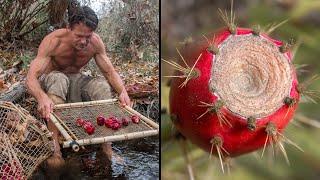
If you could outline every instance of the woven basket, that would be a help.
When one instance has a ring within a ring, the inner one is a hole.
[[[53,143],[51,134],[43,123],[37,120],[24,109],[10,102],[0,101],[0,171],[0,176],[5,179],[25,179],[30,177],[32,173],[40,163],[49,157],[53,152]]]

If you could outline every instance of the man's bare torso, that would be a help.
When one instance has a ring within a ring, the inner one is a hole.
[[[53,45],[55,46],[50,54],[50,61],[47,67],[46,68],[45,73],[48,73],[54,70],[57,70],[66,73],[78,73],[82,67],[86,65],[95,54],[96,50],[94,45],[96,37],[95,39],[96,33],[92,36],[88,45],[86,48],[80,51],[75,50],[72,46],[72,44],[69,32],[65,29],[60,29],[55,31],[50,35],[54,39],[53,41]]]

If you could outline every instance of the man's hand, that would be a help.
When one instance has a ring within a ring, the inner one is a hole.
[[[125,89],[123,90],[122,91],[119,95],[119,99],[122,106],[126,106],[125,105],[132,107],[133,104],[131,102],[126,90]]]
[[[45,96],[39,100],[38,103],[38,111],[42,117],[46,119],[48,121],[50,118],[50,113],[54,112],[53,111],[54,104],[52,100],[47,96]]]

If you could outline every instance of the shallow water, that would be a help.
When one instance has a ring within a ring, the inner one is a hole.
[[[154,137],[152,138],[145,138],[140,141],[136,141],[136,143],[131,142],[126,145],[123,142],[121,145],[117,145],[114,147],[118,147],[117,152],[124,160],[124,166],[119,163],[113,163],[112,166],[113,172],[111,177],[117,177],[121,176],[130,179],[159,179],[159,142],[158,138]]]
[[[137,180],[152,179],[159,179],[159,140],[157,135],[153,137],[150,137],[127,141],[113,143],[113,150],[117,155],[112,157],[112,162],[108,162],[101,154],[100,150],[100,146],[96,145],[93,147],[88,147],[81,152],[77,153],[73,152],[69,149],[63,149],[63,155],[66,161],[65,167],[57,173],[58,172],[50,172],[42,165],[34,174],[33,179],[79,179],[83,180],[96,179],[133,179]],[[119,161],[117,157],[121,157],[124,161]]]

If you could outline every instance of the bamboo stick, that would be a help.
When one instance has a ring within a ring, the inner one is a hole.
[[[66,130],[66,131],[70,133],[70,134],[73,139],[74,140],[78,140],[78,138],[76,136],[69,128],[59,117],[55,116],[56,118],[59,122]],[[82,149],[86,149],[82,146],[81,147]],[[78,149],[75,149],[75,151],[78,151]]]
[[[81,146],[86,145],[99,144],[107,142],[111,142],[118,141],[134,139],[139,138],[156,135],[158,134],[158,130],[149,130],[147,131],[137,132],[120,135],[118,135],[102,137],[88,139],[76,140],[77,143]],[[71,146],[70,145],[71,141],[70,140],[68,141],[63,142],[63,148],[67,148]]]
[[[153,126],[149,126],[151,125],[149,124],[142,120],[143,121],[139,121],[141,122],[149,128],[151,129],[155,129],[154,128]],[[134,115],[134,113],[130,111],[125,108],[123,108],[124,111],[131,115]]]
[[[63,125],[63,128],[67,131],[65,132],[69,132],[69,134],[70,134],[72,138],[76,140],[77,138],[74,134],[69,128],[59,117],[54,114],[54,115],[56,119],[59,123],[59,125],[60,123],[62,127]]]
[[[18,111],[16,109],[9,106],[3,105],[0,106],[0,107],[12,110],[13,111]]]
[[[151,125],[142,120],[141,122],[146,126],[151,129],[154,129],[154,127],[150,126]],[[126,111],[124,112],[126,112],[131,115],[134,115],[134,113],[130,111],[125,108],[122,109]]]
[[[59,108],[72,107],[82,106],[91,105],[97,104],[108,103],[119,101],[116,99],[108,99],[106,100],[93,101],[85,102],[70,103],[62,104],[58,104],[54,106],[55,109]]]
[[[63,136],[70,144],[69,143],[69,147],[72,146],[72,149],[77,152],[78,150],[79,152],[79,145],[77,143],[73,143],[75,142],[67,132],[62,126],[53,114],[50,114],[50,118],[51,120]],[[70,145],[71,144],[73,145]]]
[[[51,120],[57,128],[61,133],[66,140],[68,141],[72,141],[72,138],[70,136],[58,121],[54,115],[52,114],[50,114],[50,118]]]
[[[14,103],[7,101],[0,101],[0,105],[1,104],[8,106],[10,106]]]
[[[124,108],[134,114],[138,115],[140,118],[153,127],[157,129],[159,129],[159,125],[153,121],[146,117],[141,114],[130,107],[129,106],[125,106]]]

